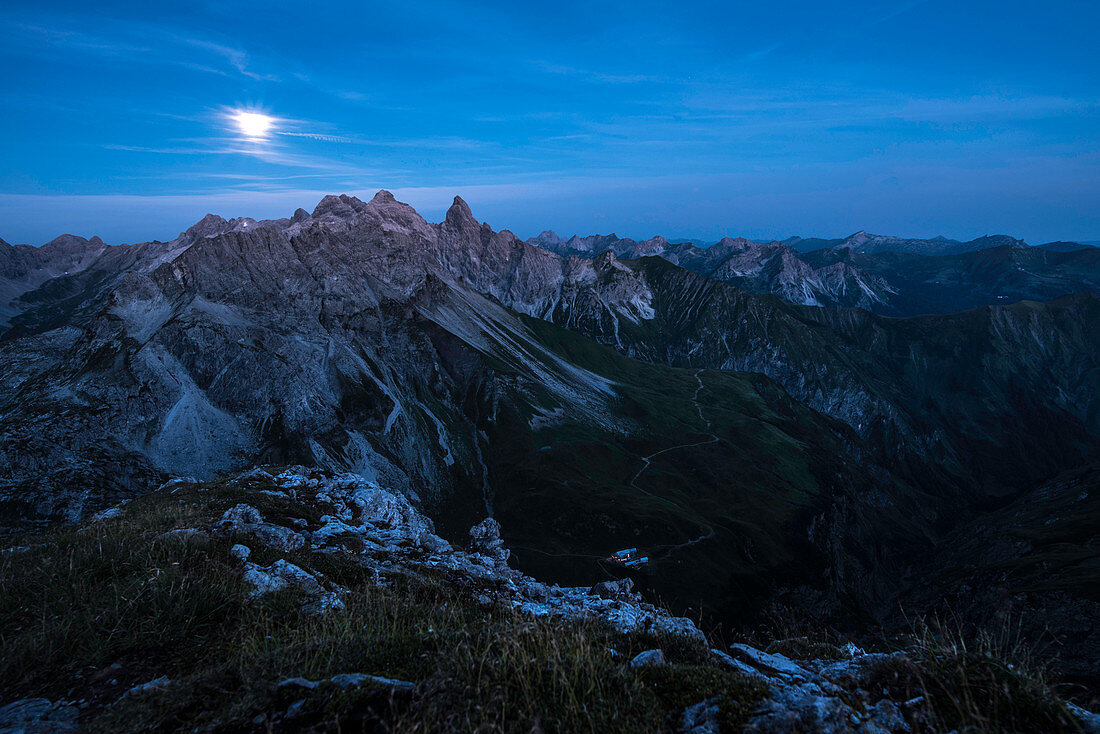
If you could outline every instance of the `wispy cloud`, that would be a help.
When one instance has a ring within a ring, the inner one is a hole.
[[[350,101],[359,102],[365,102],[371,100],[370,96],[362,92],[353,90],[337,90],[333,92],[338,98]]]
[[[542,61],[533,62],[534,67],[548,74],[574,77],[591,83],[608,84],[631,84],[652,83],[662,81],[660,77],[643,74],[625,74],[613,73],[597,69],[590,69]]]
[[[353,144],[361,142],[357,139],[345,136],[318,133],[302,132],[281,131],[276,134],[286,136],[304,138],[317,141],[333,143]]]
[[[251,79],[263,81],[279,81],[279,77],[273,74],[260,74],[249,69],[250,58],[246,52],[238,48],[198,38],[188,38],[183,40],[190,46],[207,51],[226,60],[229,64],[241,74]]]
[[[748,53],[743,57],[743,61],[751,63],[763,60],[774,52],[786,45],[787,41],[783,40],[778,40],[753,51]]]
[[[861,30],[866,30],[878,26],[926,3],[929,0],[909,0],[889,9],[881,15],[875,16],[860,26]]]
[[[71,15],[57,16],[42,14],[29,21],[14,20],[9,13],[1,13],[0,22],[7,20],[9,49],[17,50],[20,54],[54,62],[86,63],[88,57],[98,57],[106,61],[116,62],[121,60],[161,66],[168,65],[221,76],[234,72],[255,81],[279,81],[279,76],[254,71],[249,54],[243,49],[190,32],[186,29],[152,25],[139,22],[113,20],[97,17],[94,23],[78,24]],[[91,34],[81,26],[95,26],[98,32]],[[68,52],[74,56],[59,55],[58,51]]]
[[[892,114],[902,119],[921,121],[983,121],[1028,118],[1034,119],[1080,113],[1100,108],[1100,99],[1076,99],[1047,95],[979,95],[966,98],[922,98],[910,99],[900,104]]]
[[[10,27],[15,33],[16,38],[22,37],[35,43],[57,48],[63,48],[115,56],[127,56],[150,53],[152,49],[148,46],[90,34],[86,32],[64,27],[50,27],[42,24],[14,23]]]

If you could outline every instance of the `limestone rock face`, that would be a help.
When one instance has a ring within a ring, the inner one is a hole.
[[[472,527],[469,532],[471,539],[471,549],[493,559],[498,565],[506,565],[511,552],[504,547],[504,543],[500,536],[500,524],[493,518],[489,517]]]
[[[67,234],[58,237],[41,247],[33,247],[25,245],[11,245],[0,239],[0,330],[4,329],[13,317],[25,310],[30,304],[20,302],[20,297],[34,290],[51,279],[76,274],[86,270],[109,249],[99,237],[88,239]]]
[[[500,539],[500,525],[490,517],[471,528],[472,548],[460,551],[432,532],[432,521],[414,508],[402,493],[358,476],[296,466],[276,475],[247,471],[228,481],[239,491],[280,495],[324,512],[320,525],[309,524],[299,532],[310,538],[307,550],[317,553],[352,552],[369,576],[381,584],[392,575],[434,576],[441,570],[447,571],[449,580],[476,593],[484,604],[501,604],[535,616],[555,616],[568,619],[604,621],[622,632],[644,632],[702,639],[702,634],[689,619],[671,616],[667,611],[636,600],[612,600],[595,595],[587,589],[545,585],[507,565],[509,552]],[[258,595],[295,587],[313,599],[308,610],[320,613],[340,612],[345,589],[282,558],[263,567],[247,560],[251,550],[241,545],[242,575]],[[216,531],[253,534],[261,515],[253,507],[242,502],[229,510]],[[253,536],[271,551],[288,552],[278,532]],[[287,533],[298,533],[294,528],[274,526]]]
[[[888,316],[903,317],[934,313],[947,314],[982,306],[1005,305],[1023,300],[1046,300],[1081,291],[1100,292],[1100,248],[1074,243],[1057,242],[1031,247],[1021,240],[1003,235],[985,236],[965,243],[940,237],[927,240],[882,236],[860,232],[843,239],[831,240],[793,238],[769,242],[727,237],[707,247],[696,241],[672,243],[659,236],[642,242],[613,235],[563,238],[549,231],[526,241],[566,257],[594,258],[607,251],[622,259],[658,257],[705,277],[714,278],[755,294],[774,294],[793,304],[833,307],[857,307]]]
[[[533,360],[515,352],[513,332],[530,341],[518,319],[474,290],[475,283],[504,300],[551,301],[562,272],[554,256],[521,243],[508,233],[484,233],[460,199],[446,222],[434,226],[384,190],[367,203],[349,196],[326,196],[309,215],[300,209],[291,219],[260,221],[207,216],[173,241],[105,249],[100,241],[60,241],[30,253],[41,258],[56,252],[79,260],[80,269],[65,276],[66,311],[60,319],[51,304],[23,309],[1,348],[0,453],[10,470],[0,482],[0,499],[11,519],[77,518],[89,507],[111,505],[141,487],[173,474],[209,477],[263,458],[306,461],[354,471],[436,497],[446,496],[467,472],[480,475],[469,417],[463,415],[464,393],[479,381],[492,394],[493,371],[475,366],[489,358],[530,370]],[[63,265],[28,270],[25,251],[5,245],[12,275],[30,289]],[[594,402],[580,396],[587,386],[560,382],[553,386],[568,403],[597,416],[610,393],[601,386]],[[546,256],[535,271],[510,267],[528,251]]]
[[[575,237],[563,240],[551,231],[526,241],[530,244],[567,256],[594,258],[608,252],[621,259],[658,257],[702,275],[729,283],[752,293],[772,293],[791,303],[814,306],[874,308],[889,303],[897,292],[896,288],[880,276],[842,263],[835,263],[816,266],[802,259],[797,251],[788,245],[780,242],[755,242],[742,238],[725,238],[705,249],[689,243],[674,244],[659,236],[640,241],[611,236]]]

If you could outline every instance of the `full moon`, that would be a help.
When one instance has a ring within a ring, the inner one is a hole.
[[[258,140],[266,138],[276,119],[262,113],[239,111],[233,114],[232,118],[241,133],[247,138],[254,140]]]

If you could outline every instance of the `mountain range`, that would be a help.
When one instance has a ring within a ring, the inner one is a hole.
[[[946,255],[881,250],[885,239],[866,236],[866,248],[724,240],[710,247],[603,237],[561,239],[549,232],[527,241],[479,222],[457,196],[442,223],[431,223],[384,190],[370,201],[328,195],[314,209],[276,220],[205,218],[171,241],[118,246],[66,236],[38,249],[0,244],[0,281],[6,301],[0,341],[0,521],[11,528],[76,519],[179,475],[204,480],[258,464],[301,464],[356,473],[402,493],[431,515],[444,538],[492,515],[525,572],[564,583],[589,583],[607,573],[606,557],[619,548],[642,547],[652,559],[637,580],[651,593],[729,625],[751,620],[768,604],[785,603],[850,626],[898,623],[898,603],[933,609],[937,601],[916,591],[942,589],[970,562],[968,529],[1017,525],[1033,533],[1050,517],[1013,515],[1007,510],[1100,457],[1100,269],[1090,250],[1029,249],[997,237]],[[1082,586],[1019,585],[1014,571],[1040,563],[1047,546],[1034,541],[968,572],[1010,590],[987,604],[1063,609],[1058,623],[1069,629],[1074,611],[1097,616],[1095,548],[1068,530],[1078,552],[1066,554],[1060,573]],[[1075,630],[1078,650],[1096,650],[1097,632]],[[1054,512],[1072,512],[1072,488]],[[937,315],[929,304],[970,309]]]
[[[1024,241],[1003,235],[985,236],[965,243],[940,237],[926,241],[859,233],[837,240],[791,238],[783,241],[757,242],[742,238],[725,238],[707,247],[694,240],[671,243],[660,236],[645,240],[620,239],[616,235],[561,238],[550,230],[526,241],[566,256],[589,258],[609,251],[621,258],[660,257],[695,273],[726,282],[753,293],[773,293],[788,301],[804,305],[862,308],[889,316],[910,316],[928,313],[949,313],[985,305],[1012,303],[1021,300],[1049,300],[1065,294],[1100,289],[1100,248],[1078,243],[1054,242],[1030,248]]]

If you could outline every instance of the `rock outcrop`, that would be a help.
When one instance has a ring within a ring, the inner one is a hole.
[[[302,467],[292,467],[278,474],[247,472],[229,481],[241,490],[283,497],[323,513],[319,524],[300,523],[290,527],[265,522],[258,509],[242,502],[226,512],[217,529],[250,535],[269,549],[283,554],[303,547],[286,539],[301,539],[313,553],[353,553],[368,576],[380,584],[393,575],[420,575],[445,573],[451,584],[470,589],[483,604],[508,606],[534,616],[552,616],[570,620],[599,620],[624,633],[672,634],[702,640],[702,634],[689,619],[671,616],[667,611],[622,594],[611,597],[594,593],[589,589],[544,584],[507,565],[509,551],[500,539],[500,525],[490,517],[470,529],[471,547],[467,550],[457,549],[435,533],[432,521],[413,506],[407,497],[354,474],[339,474]],[[242,574],[258,595],[295,587],[308,596],[311,612],[339,611],[344,589],[281,558],[263,567],[249,561],[250,549],[243,547],[236,553],[242,560]]]

